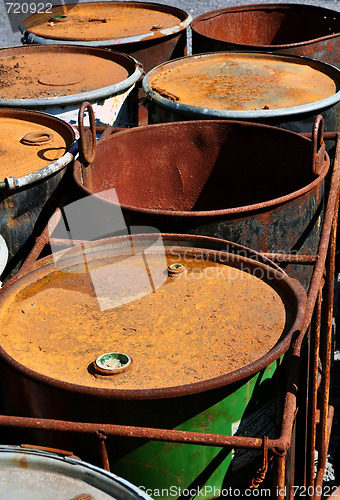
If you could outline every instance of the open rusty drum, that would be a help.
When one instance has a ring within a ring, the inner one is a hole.
[[[279,54],[300,55],[320,60],[339,67],[340,63],[340,12],[315,5],[306,5],[287,3],[264,3],[249,5],[240,5],[207,12],[195,18],[191,25],[193,36],[193,53],[198,53],[227,50],[244,51],[263,51]]]
[[[120,132],[103,141],[98,147],[94,161],[89,165],[82,165],[77,161],[74,166],[74,174],[76,181],[85,194],[95,194],[103,203],[103,207],[111,203],[104,197],[107,190],[115,189],[127,224],[131,226],[151,226],[167,233],[194,233],[230,240],[262,252],[317,254],[323,213],[323,199],[324,181],[330,163],[322,138],[322,119],[318,118],[314,130],[313,141],[294,133],[272,127],[248,123],[221,121],[195,121],[161,124]],[[287,267],[287,272],[297,278],[308,288],[312,266],[292,266]]]
[[[166,429],[164,436],[173,429],[225,434],[277,436],[281,425],[282,381],[286,352],[302,325],[306,296],[302,287],[267,259],[248,249],[221,240],[196,236],[162,235],[155,233],[147,235],[130,235],[84,244],[41,259],[30,272],[5,287],[0,298],[2,328],[0,337],[1,379],[5,408],[8,413],[19,415]],[[199,478],[205,477],[203,484],[219,487],[237,480],[236,470],[241,470],[242,482],[256,472],[258,456],[252,452],[235,456],[227,449],[121,438],[117,435],[106,440],[112,470],[143,488],[186,488]],[[96,455],[89,438],[82,434],[74,441],[66,434],[63,447],[92,462]]]

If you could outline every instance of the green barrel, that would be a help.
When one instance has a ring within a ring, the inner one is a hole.
[[[249,437],[279,437],[282,413],[285,354],[289,349],[294,335],[302,326],[306,295],[301,285],[260,254],[226,241],[200,236],[163,235],[155,234],[118,237],[82,245],[40,260],[32,270],[5,288],[0,299],[2,326],[0,341],[0,372],[6,412],[17,415],[162,429],[164,440],[169,441],[172,429],[188,431]],[[106,443],[112,471],[126,478],[154,498],[180,498],[192,490],[202,498],[215,497],[218,489],[248,487],[262,462],[261,450],[238,450],[193,444],[149,441],[145,439],[145,428],[135,437],[107,436]],[[97,444],[84,433],[74,437],[67,433],[60,436],[57,444],[92,462],[96,460]],[[78,229],[70,224],[73,240],[79,239]],[[52,437],[48,435],[43,445],[56,445]]]

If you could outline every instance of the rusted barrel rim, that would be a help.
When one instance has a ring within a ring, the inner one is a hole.
[[[339,32],[312,39],[305,40],[305,41],[279,45],[273,44],[267,45],[249,44],[231,41],[222,40],[214,35],[213,37],[201,32],[195,25],[207,18],[210,18],[219,16],[224,14],[252,10],[274,10],[276,9],[285,10],[301,8],[311,11],[320,11],[320,15],[334,15],[334,13],[340,15],[339,11],[334,11],[330,9],[314,5],[298,4],[285,3],[281,4],[271,3],[266,4],[248,4],[227,8],[219,9],[207,12],[198,16],[192,21],[191,26],[192,30],[208,38],[212,38],[221,41],[242,47],[246,50],[249,47],[257,47],[259,50],[264,49],[272,48],[272,50],[296,47],[300,47],[312,43],[330,39],[339,36]]]
[[[33,33],[26,33],[27,27],[21,22],[18,27],[22,34],[24,35],[26,43],[47,44],[64,44],[66,40],[69,45],[83,45],[94,47],[99,47],[111,45],[119,45],[135,43],[152,40],[152,39],[168,37],[184,30],[192,23],[192,16],[185,11],[179,8],[151,2],[129,2],[127,3],[141,7],[145,6],[154,10],[159,10],[162,12],[169,12],[178,16],[180,21],[178,24],[169,28],[152,31],[143,34],[114,39],[102,40],[73,40],[66,37],[44,38]],[[67,7],[68,3],[64,6]]]
[[[180,58],[170,61],[161,64],[149,71],[144,78],[142,84],[145,93],[150,100],[165,108],[185,114],[191,117],[196,116],[200,119],[203,115],[208,118],[242,120],[260,120],[272,118],[288,118],[298,115],[302,115],[306,113],[321,113],[326,109],[332,106],[340,101],[340,90],[333,95],[324,99],[307,104],[285,108],[254,110],[226,110],[207,108],[179,103],[163,97],[151,87],[149,80],[156,75],[159,70],[165,68],[179,67],[179,63],[186,63],[186,61],[195,59],[208,59],[212,57],[227,55],[235,57],[238,52],[223,51],[225,52],[212,52]],[[283,60],[286,62],[306,64],[326,74],[335,80],[339,89],[340,87],[340,69],[323,62],[301,56],[294,56],[273,54],[266,52],[257,51],[255,52],[242,52],[242,55],[252,57],[259,55],[261,57],[273,60]]]
[[[67,44],[63,44],[52,48],[56,51],[65,52],[70,51],[74,53],[81,52],[79,53],[93,51],[93,55],[102,55],[112,60],[115,57],[122,61],[127,61],[134,66],[134,72],[124,80],[113,85],[78,94],[73,94],[54,97],[37,98],[5,99],[0,97],[0,107],[4,106],[8,107],[34,109],[41,107],[58,106],[62,106],[70,104],[80,104],[85,101],[96,102],[116,94],[120,94],[126,91],[134,85],[141,79],[143,72],[141,65],[138,61],[131,56],[103,48],[93,49],[83,46],[77,47]],[[17,47],[0,49],[0,56],[2,50],[10,52],[20,51],[19,52],[25,51],[29,54],[30,51],[52,51],[51,47],[47,48],[41,45],[33,45],[28,47]]]
[[[313,181],[302,188],[298,190],[278,198],[273,199],[255,204],[219,210],[201,211],[182,211],[160,210],[128,205],[122,203],[118,205],[124,209],[136,212],[158,215],[164,215],[172,217],[211,217],[225,215],[232,215],[239,213],[255,211],[281,204],[296,198],[306,193],[311,190],[323,180],[327,174],[330,164],[329,156],[326,152],[326,160],[323,169]],[[294,132],[266,125],[249,122],[232,120],[197,120],[193,121],[163,123],[153,125],[141,126],[137,128],[127,129],[117,133],[112,137],[117,137],[123,134],[130,134],[143,133],[143,131],[152,127],[165,128],[177,127],[180,125],[183,129],[193,123],[202,124],[209,124],[209,122],[226,123],[248,126],[256,128],[261,128],[265,130],[269,128],[277,130],[281,134],[292,134],[299,137],[302,141],[310,141],[312,150],[312,144],[311,140]],[[110,204],[116,204],[112,201],[109,201],[87,188],[81,181],[81,176],[76,174],[81,171],[82,166],[77,159],[73,167],[73,175],[76,183],[79,187],[90,195],[98,197],[102,202]],[[312,171],[312,160],[311,162],[311,173]],[[110,141],[110,138],[105,139]]]
[[[294,303],[296,315],[292,325],[283,338],[266,354],[255,361],[237,370],[212,379],[174,387],[129,390],[93,388],[65,382],[40,374],[23,365],[10,356],[0,344],[0,354],[3,360],[15,369],[32,379],[58,388],[108,399],[145,399],[168,398],[197,393],[219,388],[249,377],[266,367],[283,355],[289,349],[292,340],[300,331],[305,314],[306,294],[303,288],[296,280],[291,278],[268,259],[269,265],[263,263],[263,257],[259,253],[228,241],[202,236],[167,234],[162,235],[164,242],[173,241],[174,245],[170,247],[166,245],[166,250],[172,248],[177,252],[189,251],[194,255],[195,251],[204,252],[206,258],[216,258],[218,262],[217,252],[223,257],[223,262],[235,263],[242,262],[250,269],[258,268],[266,271],[268,281],[275,283],[280,283],[280,289],[284,288],[286,293]],[[5,285],[0,296],[0,308],[2,315],[15,299],[16,294],[26,287],[55,271],[53,257],[49,256],[38,261],[30,272],[15,279],[9,285]],[[107,255],[107,251],[115,244],[130,240],[130,236],[122,236],[89,243],[87,248],[96,249],[96,258]],[[81,245],[57,253],[57,256],[63,256],[63,264],[72,266],[79,262],[79,254],[82,250]],[[225,247],[249,251],[249,258],[223,251]],[[181,243],[186,242],[198,242],[198,247],[176,246],[176,242]],[[152,239],[155,235],[141,234],[133,237],[145,241]],[[221,250],[209,250],[208,246],[215,246],[220,245]],[[254,260],[250,257],[259,255],[259,260]],[[204,250],[201,246],[203,242],[207,245]]]
[[[65,142],[68,143],[68,150],[61,158],[38,170],[21,177],[8,177],[3,181],[0,180],[0,191],[6,189],[15,190],[46,178],[54,174],[58,171],[64,168],[73,161],[78,149],[78,145],[75,139],[75,132],[71,125],[64,121],[56,117],[42,112],[21,109],[1,108],[0,106],[0,118],[5,117],[17,119],[21,119],[30,121],[34,120],[36,123],[50,126],[54,124],[57,130],[61,128],[68,134],[68,140]]]

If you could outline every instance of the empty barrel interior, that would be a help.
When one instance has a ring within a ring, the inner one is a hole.
[[[203,121],[163,124],[122,132],[111,137],[101,143],[93,163],[85,168],[78,165],[75,174],[79,184],[89,193],[115,188],[120,204],[141,210],[145,209],[170,212],[205,212],[232,209],[270,201],[288,195],[305,187],[316,179],[311,167],[311,144],[309,140],[289,132],[257,125],[218,121],[214,122]]]
[[[272,4],[270,5],[253,5],[218,10],[204,14],[195,19],[192,25],[193,30],[199,34],[218,40],[232,43],[259,46],[293,44],[328,36],[340,32],[340,13],[307,5],[284,5]]]

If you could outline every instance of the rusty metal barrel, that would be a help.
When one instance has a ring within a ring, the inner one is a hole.
[[[307,254],[317,253],[323,214],[324,181],[329,167],[329,159],[325,151],[322,135],[322,118],[316,122],[312,141],[297,134],[277,128],[251,123],[221,121],[199,121],[175,122],[142,127],[115,134],[98,145],[95,158],[90,165],[74,164],[74,178],[85,194],[94,194],[106,204],[105,190],[115,189],[127,224],[133,226],[142,225],[153,226],[164,232],[201,234],[230,240],[263,252],[289,252]],[[302,281],[307,289],[312,267],[291,265],[286,270]]]
[[[195,18],[191,24],[192,32],[192,48],[194,54],[217,51],[263,51],[277,54],[298,55],[320,60],[339,67],[340,63],[340,13],[320,6],[310,5],[267,3],[269,4],[240,5],[216,10],[205,13]]]
[[[302,287],[267,259],[253,251],[226,241],[199,236],[139,234],[130,235],[83,243],[39,260],[32,268],[4,288],[0,296],[0,371],[5,411],[13,415],[66,420],[73,421],[80,432],[77,436],[59,434],[58,443],[86,460],[95,461],[97,447],[83,431],[81,422],[96,423],[95,429],[104,429],[100,424],[117,424],[113,436],[106,432],[106,443],[111,469],[149,493],[159,489],[162,498],[178,497],[198,479],[200,487],[221,489],[234,483],[244,485],[253,478],[263,457],[250,445],[245,453],[217,447],[172,442],[174,429],[179,430],[238,436],[248,437],[279,436],[282,417],[284,357],[304,319],[306,295]],[[145,440],[146,432],[161,428],[161,442]],[[50,446],[53,438],[50,433],[44,446]],[[73,238],[79,234],[78,224],[72,234]],[[21,429],[15,429],[17,439]]]
[[[72,47],[64,45],[54,46],[31,46],[0,49],[0,63],[3,69],[1,74],[4,84],[0,90],[0,107],[11,107],[17,109],[28,109],[45,112],[63,119],[72,124],[76,124],[78,110],[82,102],[89,101],[93,107],[97,125],[133,126],[137,124],[138,118],[138,100],[136,85],[142,75],[142,70],[139,63],[130,56],[104,49],[81,47]]]
[[[186,51],[186,30],[192,20],[191,16],[186,12],[178,8],[155,3],[111,1],[107,2],[87,2],[56,7],[52,7],[48,13],[35,14],[25,19],[19,28],[24,35],[23,43],[85,45],[89,47],[103,47],[113,49],[131,55],[141,62],[146,71],[165,61],[185,55]]]
[[[60,201],[68,190],[67,183],[71,181],[65,177],[67,166],[72,164],[77,151],[74,132],[70,125],[60,119],[41,113],[30,111],[0,108],[0,134],[1,138],[0,155],[0,234],[5,241],[8,252],[8,263],[2,277],[12,274],[17,270],[33,244],[35,237],[46,223]]]
[[[313,122],[317,114],[323,115],[327,132],[340,130],[339,106],[340,96],[340,70],[322,62],[300,57],[258,53],[232,52],[217,52],[192,56],[162,64],[150,71],[143,80],[143,87],[147,97],[146,104],[149,110],[149,123],[154,123],[195,119],[224,119],[254,121],[277,126],[298,132],[311,132]]]
[[[127,481],[113,474],[83,461],[69,453],[58,450],[53,451],[49,450],[38,449],[28,445],[18,446],[10,446],[0,445],[1,492],[4,497],[9,500],[25,499],[30,500],[68,499],[73,500],[126,500],[135,500],[139,499],[151,500],[149,496]]]

